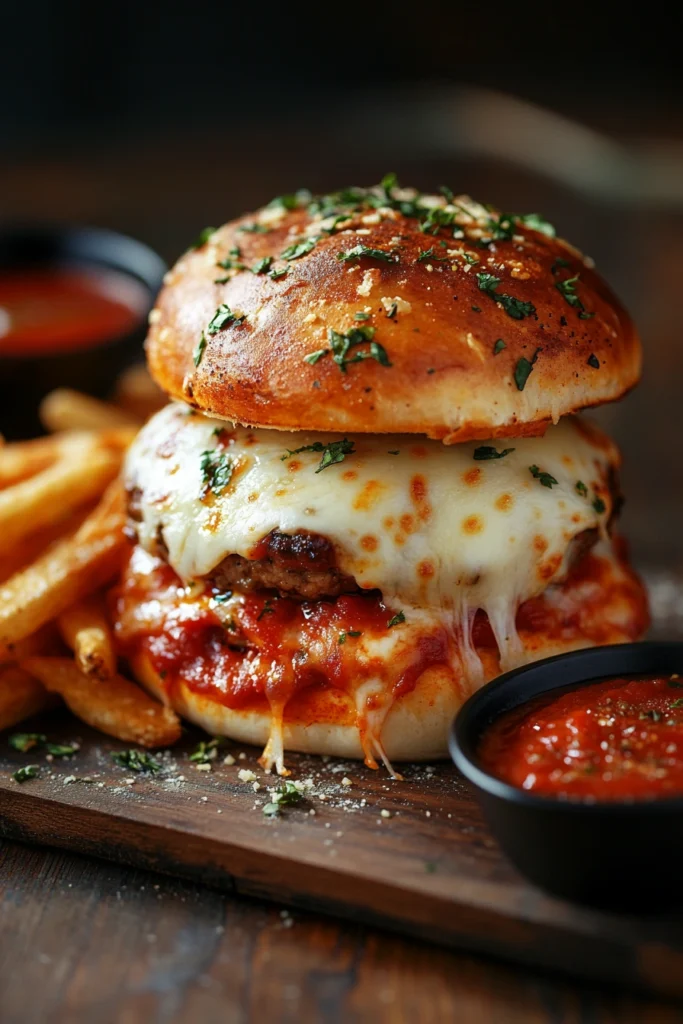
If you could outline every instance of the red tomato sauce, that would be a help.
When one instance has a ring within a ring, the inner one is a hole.
[[[39,355],[54,351],[66,352],[87,348],[129,333],[140,323],[148,307],[148,296],[144,286],[128,275],[111,270],[72,269],[53,267],[7,273],[0,276],[0,356]]]
[[[503,781],[538,795],[589,801],[608,801],[646,799],[683,795],[683,679],[675,675],[640,678],[616,678],[549,695],[529,702],[499,717],[482,737],[478,753],[483,767]]]
[[[448,643],[444,632],[411,635],[411,642],[398,663],[373,657],[361,660],[355,656],[358,640],[385,637],[396,609],[387,606],[378,594],[344,595],[333,601],[300,602],[263,591],[243,592],[234,604],[222,603],[216,608],[216,595],[207,590],[197,597],[182,597],[184,589],[171,567],[161,562],[138,573],[134,555],[119,584],[111,594],[120,653],[128,657],[144,652],[170,692],[180,680],[193,691],[234,709],[263,706],[264,700],[285,707],[290,699],[307,688],[326,687],[351,693],[363,679],[384,679],[387,697],[392,701],[411,691],[426,668],[449,661]]]

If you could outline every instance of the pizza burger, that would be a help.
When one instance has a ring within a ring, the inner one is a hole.
[[[302,191],[203,235],[170,272],[151,317],[147,348],[150,371],[173,401],[146,424],[128,454],[125,475],[132,554],[114,598],[117,638],[139,681],[180,713],[214,734],[264,746],[263,764],[284,773],[285,749],[362,758],[370,765],[443,757],[451,717],[475,687],[517,664],[574,648],[636,639],[647,626],[647,600],[616,533],[619,455],[613,442],[576,412],[619,397],[638,381],[641,345],[630,318],[587,260],[537,215],[505,215],[445,189],[435,196],[400,187],[391,175],[380,186],[315,197]]]

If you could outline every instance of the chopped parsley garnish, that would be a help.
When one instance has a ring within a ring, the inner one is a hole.
[[[347,438],[325,444],[318,441],[310,445],[304,446],[294,450],[287,450],[286,454],[281,457],[282,462],[292,456],[304,452],[312,452],[322,454],[322,458],[315,472],[319,473],[330,466],[342,462],[347,455],[353,454],[355,450],[354,443]]]
[[[343,645],[346,641],[346,637],[357,637],[362,635],[362,631],[354,630],[350,630],[346,631],[339,632],[338,643],[339,645]]]
[[[514,227],[515,215],[506,213],[502,213],[496,218],[491,216],[487,225],[487,231],[490,233],[492,240],[498,240],[507,241],[512,240],[514,233]]]
[[[286,211],[291,211],[304,206],[311,202],[312,198],[311,192],[307,189],[299,189],[294,193],[276,197],[267,205],[271,208],[280,208]]]
[[[507,347],[505,341],[499,338],[496,341],[493,348],[493,354],[497,355]]]
[[[447,260],[447,257],[439,257],[432,246],[428,250],[421,250],[416,260],[417,263],[426,262],[430,260],[439,261]]]
[[[20,768],[12,774],[12,779],[18,783],[23,783],[28,780],[38,777],[40,769],[38,765],[28,765]]]
[[[217,229],[214,227],[205,227],[200,233],[196,240],[190,247],[192,250],[200,248],[206,243]]]
[[[396,172],[388,172],[382,179],[380,183],[380,187],[384,194],[385,200],[389,203],[393,202],[393,197],[392,193],[394,189],[398,187],[398,180]]]
[[[480,313],[482,312],[481,308],[475,305],[472,305],[471,310],[476,313]]]
[[[575,485],[575,489],[580,496],[586,498],[588,494],[588,489],[584,482],[578,480]]]
[[[604,501],[600,496],[596,496],[592,502],[592,506],[596,513],[600,515],[604,513],[606,509],[606,505]]]
[[[148,772],[154,774],[160,772],[162,768],[161,764],[146,752],[131,749],[127,751],[117,752],[112,752],[111,757],[115,764],[123,768],[140,773],[144,773]]]
[[[273,260],[273,256],[265,256],[256,262],[251,269],[253,274],[264,274],[270,270]]]
[[[267,615],[269,614],[273,614],[275,610],[272,603],[270,599],[266,599],[262,608],[258,616],[257,617],[257,621],[259,621]]]
[[[74,745],[62,745],[48,742],[45,746],[47,753],[55,757],[69,757],[77,752],[78,747]]]
[[[18,733],[13,735],[9,738],[9,742],[13,749],[24,753],[37,747],[44,747],[48,754],[58,757],[65,757],[70,756],[76,752],[78,748],[76,745],[62,745],[48,742],[46,735],[38,733]]]
[[[398,309],[398,306],[396,302],[393,302],[389,309],[387,310],[386,314],[387,318],[392,319],[396,317]]]
[[[203,451],[200,458],[200,467],[202,479],[202,486],[199,497],[204,498],[211,491],[215,494],[220,495],[228,485],[233,474],[234,465],[227,452],[216,449]]]
[[[556,233],[554,226],[547,221],[540,215],[536,213],[516,215],[515,219],[521,224],[531,229],[542,233],[551,238],[555,237]]]
[[[337,253],[337,259],[341,262],[348,262],[362,258],[368,258],[391,263],[395,263],[399,262],[399,258],[398,254],[387,252],[383,250],[368,247],[363,244],[360,244],[347,251]]]
[[[678,698],[671,702],[670,707],[673,708],[683,708],[683,698]]]
[[[662,713],[655,709],[652,709],[642,712],[638,716],[640,720],[649,719],[656,723],[658,723],[663,717]]]
[[[570,306],[579,310],[579,318],[584,319],[592,318],[595,314],[586,312],[582,302],[576,293],[576,285],[579,279],[579,274],[574,275],[576,276],[555,283],[555,286],[560,292]]]
[[[678,676],[674,675],[674,676],[670,677],[668,681],[668,685],[672,688],[683,689],[683,682],[681,682]]]
[[[217,262],[216,266],[226,270],[246,270],[246,265],[235,258],[231,255]],[[239,250],[237,250],[237,255],[239,255]]]
[[[363,311],[359,311],[354,314],[354,320],[359,321],[366,321],[370,318],[370,314]]]
[[[233,312],[227,304],[223,303],[217,308],[213,317],[206,328],[208,334],[213,336],[226,327],[232,324],[239,324],[246,318],[243,316],[239,316]]]
[[[531,360],[525,357],[521,357],[516,363],[514,371],[514,379],[518,390],[523,391],[525,387],[541,349],[537,349],[534,354]]]
[[[500,459],[515,451],[515,448],[508,448],[498,451],[494,446],[479,446],[474,450],[473,457],[475,460],[480,461]]]
[[[570,268],[570,262],[562,257],[556,257],[551,267],[551,272],[554,276],[560,268]]]
[[[293,261],[311,252],[319,240],[317,236],[312,236],[289,246],[280,253],[280,257],[288,261]]]
[[[388,454],[395,456],[400,454],[400,450],[388,450]]]
[[[239,226],[237,230],[243,232],[256,234],[258,233],[262,234],[269,233],[271,229],[266,226],[256,222],[252,222],[250,223]]]
[[[194,366],[198,367],[201,361],[207,344],[207,340],[203,331],[193,355]]]
[[[355,327],[343,334],[332,329],[329,330],[330,348],[317,350],[304,356],[304,361],[313,365],[321,358],[331,353],[334,360],[340,368],[341,372],[346,373],[346,368],[348,364],[359,362],[372,358],[386,368],[392,365],[386,351],[382,345],[374,341],[375,328],[368,326],[363,327]],[[369,343],[369,348],[356,352],[349,357],[350,350],[365,343]]]
[[[420,224],[420,230],[425,233],[433,235],[437,235],[439,231],[442,227],[449,227],[453,225],[459,213],[459,209],[449,210],[442,207],[433,207],[429,209],[425,218]]]
[[[269,271],[268,276],[273,280],[277,280],[287,275],[289,271],[289,267],[285,267],[279,270],[273,269]]]
[[[271,801],[263,806],[263,815],[271,817],[278,816],[282,807],[296,805],[304,800],[304,795],[294,782],[287,780],[282,782],[278,790],[273,793]]]
[[[495,290],[502,281],[490,273],[480,272],[476,274],[480,290],[494,301],[501,304],[507,315],[514,319],[519,320],[536,313],[535,305],[505,293],[500,293]]]
[[[34,733],[17,733],[9,737],[9,743],[12,748],[20,752],[27,752],[37,746],[41,746],[45,743],[47,738],[44,734]]]
[[[596,354],[591,353],[587,360],[587,364],[596,369],[600,369],[600,364],[599,359],[594,355]]]
[[[559,482],[550,474],[539,469],[538,465],[533,465],[529,467],[530,472],[534,478],[539,480],[539,481],[544,487],[551,488]]]
[[[206,764],[217,757],[218,748],[223,741],[221,737],[215,737],[207,741],[200,741],[195,751],[189,756],[189,760],[195,763],[202,764]]]
[[[304,361],[311,365],[315,365],[319,359],[328,354],[330,350],[326,348],[324,348],[315,351],[304,356]]]
[[[405,615],[403,611],[398,611],[387,623],[387,628],[391,628],[397,625],[401,624],[405,622]]]

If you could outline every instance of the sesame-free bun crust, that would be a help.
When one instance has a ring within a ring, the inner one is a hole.
[[[329,432],[410,432],[454,443],[470,439],[538,434],[564,414],[618,398],[639,380],[641,345],[629,316],[600,277],[569,244],[515,220],[511,237],[494,239],[484,247],[498,216],[461,196],[457,222],[429,234],[421,229],[421,220],[392,208],[361,207],[329,234],[307,207],[287,210],[270,207],[223,226],[201,246],[184,254],[169,275],[151,317],[147,348],[150,370],[163,390],[210,415],[250,425]],[[371,328],[392,366],[369,357],[370,341],[350,348],[346,356],[365,355],[342,369],[329,351],[312,364],[303,357],[330,347],[330,329],[343,334],[354,328]],[[207,327],[222,303],[244,320],[210,334]],[[287,247],[312,234],[320,237],[311,251],[289,261],[279,257]],[[348,261],[337,258],[360,245],[390,254],[391,263],[364,255]],[[270,270],[289,269],[279,280],[252,270],[263,257],[274,257]],[[534,363],[521,391],[519,387],[521,359]],[[217,266],[227,258],[250,269]],[[196,366],[202,331],[207,342]],[[519,318],[509,315],[509,296]],[[258,225],[266,231],[243,230]],[[494,275],[480,283],[480,274]]]

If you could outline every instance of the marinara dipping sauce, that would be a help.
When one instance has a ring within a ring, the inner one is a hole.
[[[537,698],[501,715],[483,734],[477,754],[483,768],[505,782],[538,795],[589,802],[645,800],[683,795],[683,679],[675,675],[613,678]]]
[[[139,324],[149,308],[149,291],[144,285],[128,275],[109,268],[52,267],[32,267],[0,274],[0,357],[38,356],[50,353],[78,351],[129,334]]]

